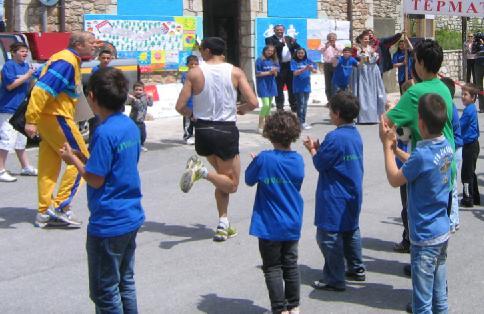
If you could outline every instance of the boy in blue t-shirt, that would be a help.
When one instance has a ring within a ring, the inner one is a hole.
[[[183,116],[183,132],[184,130],[183,138],[188,145],[195,145],[195,140],[193,136],[194,124],[193,117],[189,117]],[[199,65],[199,61],[197,56],[191,55],[187,57],[186,63],[189,70]],[[193,101],[191,96],[187,103],[187,107],[191,110],[193,110]],[[181,83],[184,84],[186,80],[187,71],[182,73],[181,79]]]
[[[363,158],[363,147],[361,137],[354,123],[360,108],[357,98],[345,92],[340,92],[331,98],[329,103],[331,123],[336,125],[336,129],[328,133],[322,144],[309,138],[304,141],[304,145],[312,156],[314,165],[319,174],[316,195],[315,224],[317,228],[317,241],[325,260],[323,271],[323,278],[312,283],[314,288],[330,291],[342,291],[346,290],[345,275],[349,280],[362,281],[366,280],[365,267],[362,260],[362,254],[361,239],[359,227],[359,218],[362,200]],[[345,258],[347,265],[347,270],[345,274]]]
[[[272,313],[299,313],[300,287],[300,278],[297,261],[298,257],[298,243],[301,233],[303,210],[303,201],[300,192],[304,177],[304,162],[302,157],[298,152],[291,150],[291,143],[296,141],[300,135],[299,119],[291,112],[278,111],[267,118],[263,131],[263,136],[269,139],[275,149],[263,151],[258,156],[252,155],[253,159],[247,168],[245,174],[246,185],[252,186],[257,183],[257,188],[250,228],[250,234],[259,238],[259,249],[263,263],[262,267],[270,297]]]
[[[352,49],[349,47],[345,47],[343,50],[343,55],[333,59],[333,65],[335,68],[332,79],[333,91],[333,95],[340,91],[347,91],[349,83],[349,79],[352,73],[353,67],[358,65],[358,61],[352,57]]]
[[[465,108],[460,119],[461,132],[463,140],[461,178],[463,186],[463,198],[461,201],[461,206],[468,207],[473,207],[473,205],[480,205],[480,195],[478,189],[477,177],[475,173],[476,164],[480,149],[478,138],[480,134],[477,111],[475,104],[479,90],[474,84],[468,83],[462,87],[462,102]]]
[[[418,101],[418,125],[422,140],[418,142],[416,147],[410,156],[396,148],[395,141],[395,134],[388,126],[382,117],[380,127],[380,136],[383,146],[386,172],[388,180],[391,186],[396,187],[407,184],[408,196],[408,202],[407,206],[411,246],[411,270],[413,291],[412,300],[413,313],[448,313],[446,268],[447,246],[450,231],[450,223],[447,211],[451,178],[451,165],[454,153],[453,149],[443,135],[442,131],[448,119],[446,104],[442,97],[436,94],[425,94]],[[395,155],[406,161],[400,170],[396,167]]]
[[[141,203],[140,177],[137,168],[140,152],[140,135],[137,127],[132,120],[121,112],[128,93],[128,82],[120,70],[113,68],[105,68],[98,71],[90,77],[88,84],[88,100],[93,111],[100,119],[100,124],[93,136],[90,148],[90,158],[86,159],[66,143],[60,151],[61,157],[66,163],[74,165],[87,183],[88,206],[90,211],[86,245],[88,261],[90,297],[96,306],[96,312],[111,313],[137,313],[137,306],[134,273],[135,240],[138,230],[144,221],[144,212]]]

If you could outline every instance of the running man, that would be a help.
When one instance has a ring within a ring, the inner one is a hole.
[[[221,38],[215,37],[208,37],[203,40],[200,47],[202,57],[205,62],[189,71],[177,102],[176,109],[182,115],[195,118],[195,148],[198,155],[205,156],[216,171],[208,171],[198,156],[194,155],[188,160],[186,169],[181,178],[180,183],[181,190],[187,194],[194,182],[202,178],[207,179],[215,186],[215,196],[219,217],[219,222],[214,235],[214,241],[224,241],[237,235],[236,229],[230,225],[227,215],[230,193],[235,193],[239,184],[240,170],[239,145],[239,132],[236,126],[236,116],[254,110],[258,105],[257,97],[248,82],[246,76],[242,70],[224,61],[225,42]],[[246,102],[237,107],[237,89],[240,91]],[[186,105],[188,100],[193,94],[193,113]]]

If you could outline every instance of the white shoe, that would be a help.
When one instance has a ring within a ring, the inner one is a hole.
[[[312,128],[309,124],[305,123],[303,123],[302,126],[303,129],[306,130],[312,129]]]
[[[194,145],[195,143],[195,139],[192,137],[186,139],[186,144],[189,145]]]
[[[20,175],[25,176],[37,176],[38,174],[38,170],[35,168],[31,166],[27,166],[29,167],[23,168],[21,170]]]
[[[141,146],[141,151],[143,152],[147,152],[148,150],[145,146]]]
[[[0,171],[0,182],[14,182],[18,179],[12,176],[4,169],[5,170]]]

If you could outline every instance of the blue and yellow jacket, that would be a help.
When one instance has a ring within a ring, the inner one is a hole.
[[[65,49],[53,55],[41,71],[40,78],[32,90],[30,99],[26,114],[26,122],[30,124],[36,124],[41,114],[60,116],[72,119],[74,118],[75,108],[79,98],[78,92],[82,90],[77,86],[81,87],[81,77],[80,68],[81,60],[77,52],[71,49]]]

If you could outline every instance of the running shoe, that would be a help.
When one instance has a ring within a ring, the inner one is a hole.
[[[307,130],[312,129],[312,126],[308,125],[310,124],[304,123],[302,125],[302,129]]]
[[[27,166],[29,167],[23,168],[21,170],[20,175],[25,176],[37,176],[38,174],[38,170],[35,168],[31,166]]]
[[[232,238],[238,235],[237,230],[233,227],[231,226],[227,227],[223,224],[219,224],[217,227],[213,240],[217,242],[221,242],[225,241],[230,238]]]
[[[11,175],[4,169],[5,170],[0,171],[0,182],[13,182],[17,181],[17,178],[16,178]]]
[[[355,271],[346,271],[345,275],[348,280],[357,281],[365,281],[366,279],[366,274],[364,269],[362,268],[360,268]]]
[[[82,224],[82,221],[77,218],[69,208],[66,209],[68,210],[56,210],[56,214],[58,219],[74,227],[78,226],[79,228]]]
[[[192,137],[190,137],[185,140],[185,141],[187,145],[194,145],[195,143],[195,139]]]
[[[204,168],[201,159],[197,155],[193,155],[188,159],[185,170],[181,177],[179,185],[181,189],[184,193],[188,192],[196,181],[202,178],[202,174],[201,170]]]
[[[53,209],[49,208],[46,212],[42,213],[37,213],[34,223],[35,226],[40,228],[44,228],[48,226],[66,226],[69,224],[59,219],[57,215]]]

